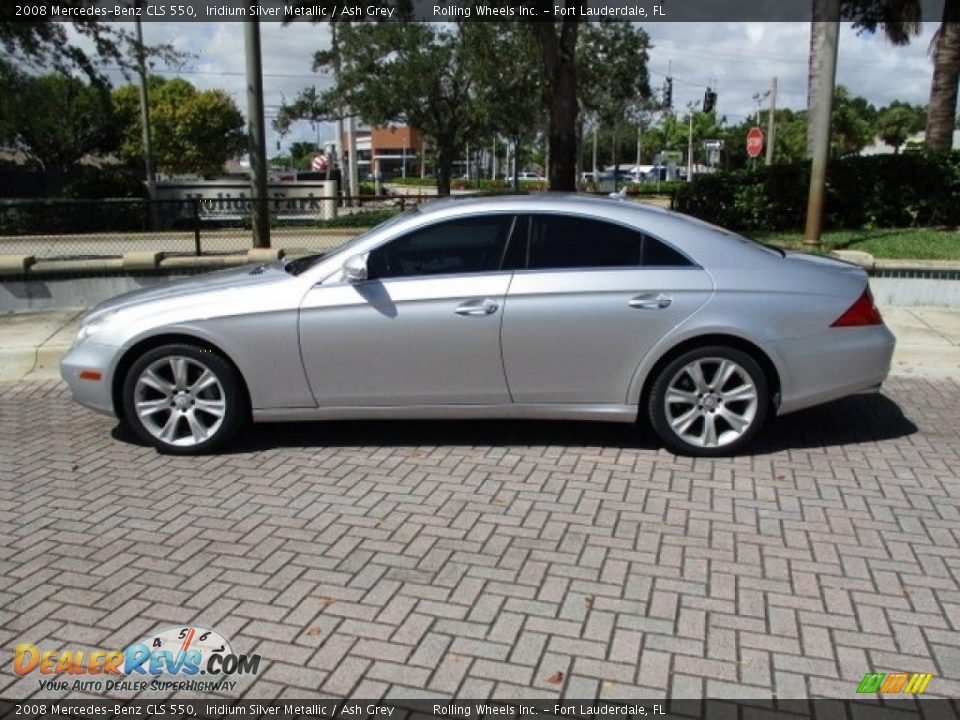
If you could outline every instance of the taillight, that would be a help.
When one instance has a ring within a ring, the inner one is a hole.
[[[874,302],[868,287],[855,303],[832,324],[832,327],[844,327],[878,325],[883,323],[881,315]]]

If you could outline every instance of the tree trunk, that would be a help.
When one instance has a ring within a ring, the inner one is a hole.
[[[951,148],[957,108],[958,86],[960,79],[960,0],[945,0],[943,14],[934,52],[934,70],[932,82],[925,140],[925,148],[933,150],[947,150]]]
[[[456,150],[455,143],[449,141],[445,139],[438,139],[436,145],[437,177],[438,196],[449,196],[451,192],[451,180],[453,161]]]
[[[826,15],[826,0],[812,0],[812,11],[813,15],[810,27],[810,49],[808,63],[808,92],[807,111],[806,158],[811,158],[813,154],[813,123],[811,119],[817,117],[819,108],[819,102],[816,90],[819,84],[819,78],[822,71],[824,45],[826,25],[824,19]]]
[[[553,22],[536,22],[536,30],[540,45],[545,77],[545,88],[549,118],[548,142],[549,146],[549,165],[547,173],[550,190],[572,192],[576,190],[576,162],[577,142],[576,123],[578,110],[575,59],[579,20],[562,20],[559,37]],[[578,16],[582,15],[581,3],[567,1],[567,7],[576,6]]]

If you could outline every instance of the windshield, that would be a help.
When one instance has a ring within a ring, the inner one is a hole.
[[[398,223],[410,217],[411,214],[418,211],[418,206],[415,206],[375,226],[370,228],[326,253],[322,253],[303,257],[288,262],[284,267],[287,272],[297,276],[331,254],[349,253],[350,249],[368,239],[371,234]]]

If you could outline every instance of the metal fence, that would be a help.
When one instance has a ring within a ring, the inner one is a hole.
[[[213,199],[156,200],[126,199],[91,200],[79,199],[0,200],[0,254],[33,255],[42,259],[68,259],[118,257],[130,251],[153,251],[176,255],[211,255],[243,253],[252,247],[251,198],[224,197]],[[429,196],[391,195],[383,196],[286,198],[272,197],[266,201],[270,214],[271,246],[293,255],[327,251],[342,244],[363,229],[430,198]]]

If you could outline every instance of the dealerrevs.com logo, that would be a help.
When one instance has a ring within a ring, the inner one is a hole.
[[[42,650],[30,642],[15,646],[14,670],[17,675],[40,674],[40,689],[71,691],[142,691],[147,690],[207,692],[217,690],[232,690],[238,683],[232,677],[257,674],[261,660],[261,655],[237,654],[228,639],[214,630],[198,626],[168,628],[130,645],[124,650]]]

